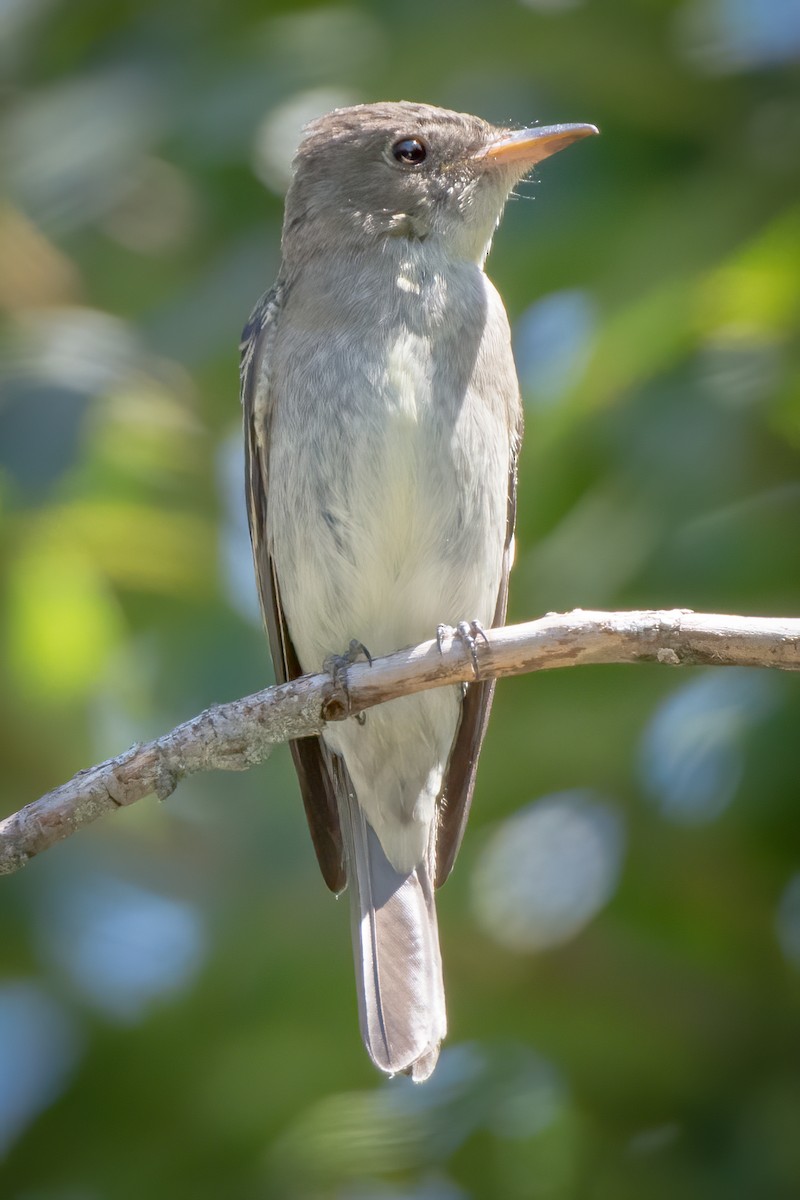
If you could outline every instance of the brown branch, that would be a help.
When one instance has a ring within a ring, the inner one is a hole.
[[[165,799],[183,777],[203,770],[245,770],[266,758],[275,744],[320,733],[326,721],[339,720],[396,697],[433,687],[470,681],[475,678],[471,659],[460,638],[446,638],[440,652],[435,640],[347,669],[347,694],[324,673],[307,677],[211,708],[154,741],[134,746],[115,758],[79,772],[74,778],[0,822],[0,874],[14,872],[42,851],[104,814],[152,794]],[[753,666],[800,670],[800,619],[695,614],[685,610],[609,613],[576,610],[566,615],[550,614],[534,622],[487,631],[486,639],[478,639],[477,654],[481,679],[594,663],[654,662],[669,665]]]

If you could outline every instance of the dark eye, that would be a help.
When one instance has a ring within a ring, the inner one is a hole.
[[[416,138],[403,138],[394,144],[392,151],[394,158],[399,162],[405,165],[415,165],[424,161],[428,153],[427,148],[423,142]]]

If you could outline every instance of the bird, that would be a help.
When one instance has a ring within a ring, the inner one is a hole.
[[[248,517],[257,583],[277,680],[282,683],[327,666],[341,671],[358,654],[381,655],[456,630],[475,654],[474,639],[505,618],[513,545],[522,409],[506,311],[483,266],[508,196],[539,161],[598,130],[588,123],[510,128],[431,105],[400,100],[335,109],[304,127],[286,196],[278,280],[258,302],[242,334],[240,373]],[[445,996],[434,892],[448,877],[461,844],[494,691],[494,680],[477,680],[400,697],[290,744],[315,851],[325,883],[335,894],[349,888],[360,1029],[367,1052],[379,1071],[423,1082],[434,1069],[446,1030]]]

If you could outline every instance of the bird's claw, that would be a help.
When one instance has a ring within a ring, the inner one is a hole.
[[[477,639],[482,638],[488,645],[488,638],[481,622],[477,620],[459,622],[455,628],[441,623],[437,628],[436,639],[439,652],[443,653],[443,645],[445,637],[458,637],[469,652],[476,680],[480,678],[480,670],[477,652]]]
[[[347,673],[349,667],[363,658],[372,666],[373,660],[369,651],[363,643],[354,638],[350,641],[348,649],[345,653],[340,655],[334,654],[328,655],[323,662],[323,668],[332,678],[335,689],[342,692],[345,698],[348,710],[350,706],[350,696]],[[360,712],[354,715],[359,724],[363,726],[366,720],[366,713]]]

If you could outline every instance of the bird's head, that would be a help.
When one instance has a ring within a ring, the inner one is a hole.
[[[436,240],[450,257],[482,263],[510,190],[537,163],[580,138],[599,132],[593,125],[578,124],[511,130],[494,126],[476,117],[422,104],[401,102],[360,105],[336,110],[308,124],[295,158],[293,180],[287,197],[283,252],[319,251],[392,244],[388,239]]]

